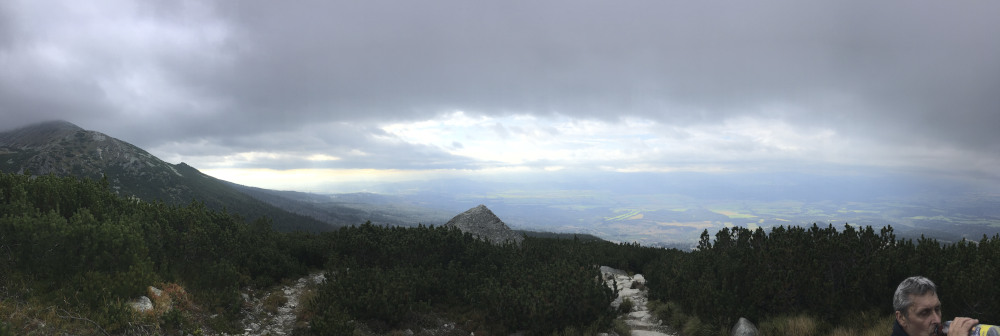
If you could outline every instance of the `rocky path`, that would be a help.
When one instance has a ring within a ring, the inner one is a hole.
[[[608,267],[602,265],[601,270],[603,278],[609,287],[617,286],[618,296],[611,304],[616,310],[626,298],[634,304],[631,311],[621,317],[630,328],[632,336],[674,336],[678,335],[673,329],[665,325],[657,318],[651,314],[647,307],[648,299],[648,291],[645,287],[645,279],[640,273],[630,277],[626,272]]]
[[[309,288],[325,280],[323,272],[318,272],[299,279],[293,284],[284,286],[279,290],[274,290],[266,294],[253,298],[245,294],[244,299],[250,303],[250,307],[246,312],[243,321],[244,333],[235,335],[252,336],[275,335],[291,335],[296,323],[296,308],[301,304],[300,299],[303,293]]]

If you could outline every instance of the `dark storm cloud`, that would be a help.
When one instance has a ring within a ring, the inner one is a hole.
[[[378,2],[320,2],[300,7],[268,2],[238,5],[221,11],[236,23],[237,38],[244,46],[239,73],[227,78],[225,94],[270,118],[322,118],[374,120],[422,118],[449,108],[486,113],[557,113],[612,119],[621,115],[640,115],[671,123],[714,122],[733,115],[754,114],[772,105],[791,105],[797,109],[781,117],[805,124],[824,124],[847,133],[882,135],[895,142],[919,133],[926,141],[997,150],[992,126],[1000,124],[1000,42],[995,38],[1000,26],[993,16],[1000,8],[995,2],[966,5],[901,2],[847,2],[823,3],[771,2],[741,4],[704,2],[607,2],[603,1],[471,3],[465,1],[402,4]]]
[[[796,125],[834,129],[843,136],[887,143],[955,146],[995,157],[1000,154],[1000,142],[994,129],[1000,120],[1000,26],[998,1],[976,3],[835,1],[825,2],[769,1],[745,3],[702,1],[511,1],[491,3],[463,1],[403,2],[375,1],[310,1],[304,2],[238,1],[230,2],[174,2],[145,5],[97,2],[97,13],[17,2],[0,6],[0,125],[15,125],[40,119],[64,119],[152,148],[172,141],[196,144],[201,139],[214,139],[221,150],[253,148],[240,142],[251,138],[262,147],[273,134],[297,134],[272,145],[270,151],[331,148],[338,157],[350,149],[362,149],[382,159],[440,158],[441,167],[456,159],[433,147],[415,148],[376,141],[379,123],[422,120],[454,110],[493,115],[519,113],[617,120],[623,116],[639,116],[675,126],[715,123],[740,116],[775,118]],[[315,137],[309,125],[338,122],[360,125],[363,132],[350,137]],[[71,61],[56,69],[62,56]],[[54,55],[43,47],[56,46]]]

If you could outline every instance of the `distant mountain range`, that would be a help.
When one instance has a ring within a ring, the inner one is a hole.
[[[451,203],[429,198],[425,195],[418,197],[397,196],[368,193],[352,193],[324,195],[292,191],[279,191],[246,186],[214,178],[185,163],[170,164],[134,145],[99,132],[84,129],[68,121],[49,121],[0,132],[0,172],[39,175],[73,176],[98,180],[106,177],[110,188],[120,195],[150,201],[161,201],[169,204],[184,205],[193,201],[202,202],[210,208],[238,214],[249,220],[265,217],[269,218],[277,230],[321,232],[368,221],[381,225],[415,226],[419,224],[430,225],[442,225],[456,214]],[[542,237],[573,238],[574,234],[542,232],[519,230],[519,234]],[[578,235],[579,239],[592,240],[601,239],[591,235]]]
[[[583,233],[604,239],[658,246],[690,246],[704,230],[714,232],[724,227],[736,226],[770,228],[778,226],[824,224],[874,226],[892,225],[900,237],[932,237],[946,241],[975,239],[1000,233],[1000,196],[989,186],[962,184],[946,178],[920,175],[781,173],[563,173],[500,179],[459,177],[383,184],[361,188],[379,193],[322,194],[269,190],[241,185],[213,178],[186,164],[170,164],[133,145],[99,132],[85,130],[69,122],[56,121],[36,124],[0,133],[0,172],[68,176],[96,179],[106,176],[111,189],[122,195],[182,205],[197,200],[214,209],[225,209],[251,220],[266,215],[278,230],[324,231],[368,221],[381,225],[441,225],[460,212],[479,204],[486,204],[513,229],[564,233],[561,238]],[[551,234],[521,231],[530,235]]]
[[[80,178],[101,179],[106,177],[111,188],[120,195],[151,201],[161,201],[171,204],[186,204],[195,200],[203,203],[210,208],[236,213],[250,220],[265,216],[273,221],[274,228],[285,231],[327,231],[343,225],[364,223],[364,219],[361,213],[345,213],[336,217],[327,216],[324,220],[286,210],[253,196],[245,187],[211,177],[184,163],[172,164],[165,162],[136,146],[99,132],[86,130],[66,121],[50,121],[0,133],[0,172],[39,175],[75,176]]]

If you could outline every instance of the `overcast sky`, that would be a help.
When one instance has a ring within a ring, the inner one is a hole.
[[[172,163],[184,162],[222,178],[257,186],[297,188],[320,181],[402,178],[427,175],[580,170],[617,171],[755,171],[800,170],[913,172],[997,182],[1000,174],[1000,2],[884,1],[377,1],[69,1],[7,0],[0,2],[0,130],[58,118],[131,142]]]

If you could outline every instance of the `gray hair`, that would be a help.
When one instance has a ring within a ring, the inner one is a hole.
[[[895,310],[901,312],[904,316],[908,316],[908,310],[912,303],[911,296],[921,296],[930,293],[936,294],[936,286],[932,281],[925,277],[921,276],[913,276],[902,281],[896,289],[893,299],[893,306]]]

